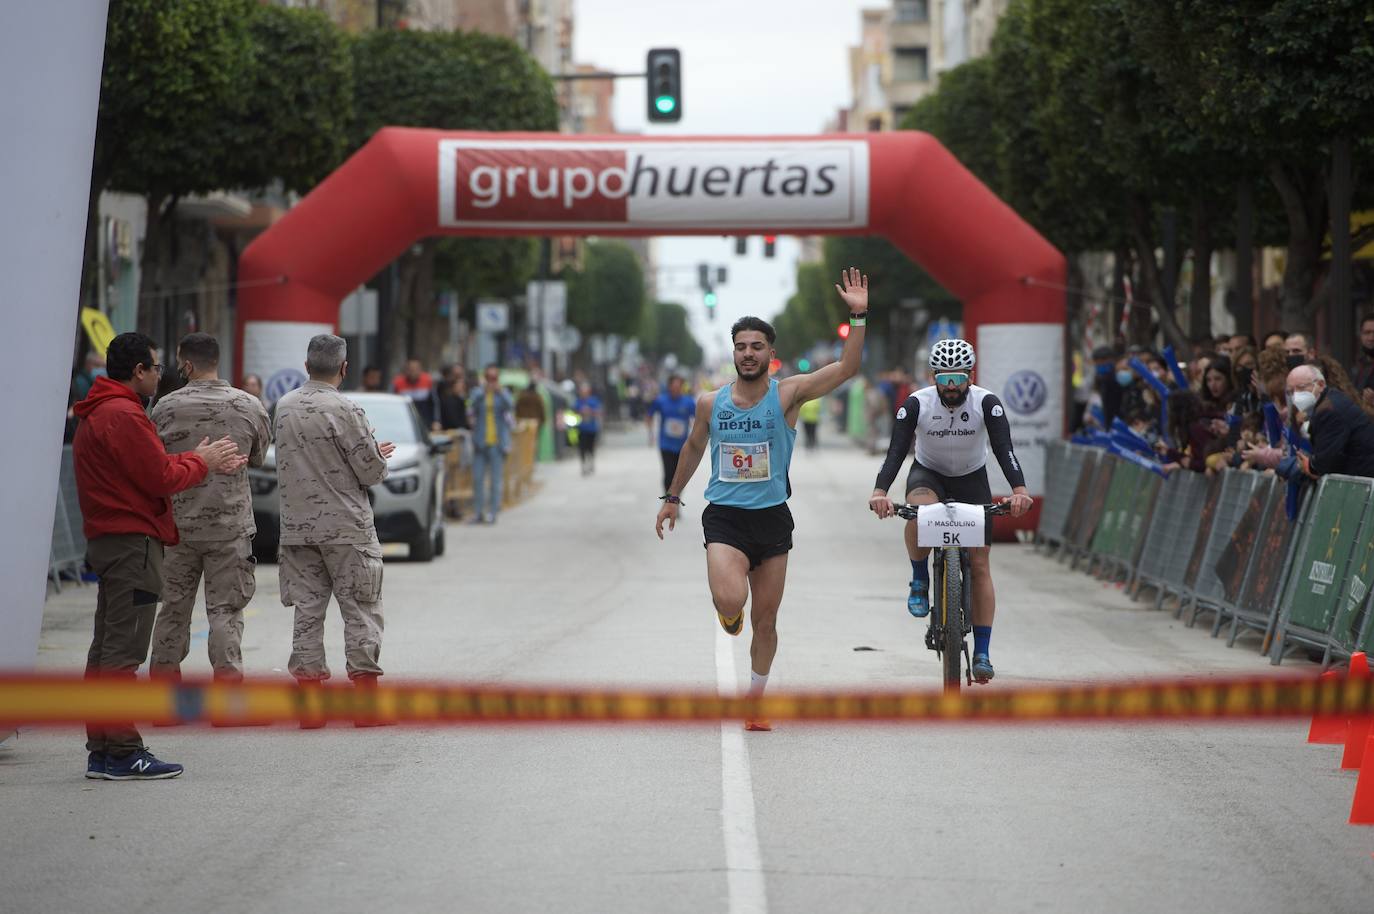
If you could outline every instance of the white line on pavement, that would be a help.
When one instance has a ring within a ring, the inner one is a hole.
[[[767,902],[757,829],[749,760],[742,724],[738,721],[724,721],[721,726],[722,800],[722,820],[727,876],[729,914],[767,914]],[[716,664],[718,691],[723,695],[733,695],[737,690],[737,678],[732,639],[721,628],[716,629]]]

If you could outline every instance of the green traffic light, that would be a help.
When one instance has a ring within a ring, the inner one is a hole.
[[[715,307],[717,303],[717,297],[715,293],[707,293],[704,298],[705,303],[707,307]]]
[[[669,95],[661,95],[655,98],[655,106],[658,111],[663,114],[670,114],[676,109],[677,105],[676,99]]]
[[[797,366],[798,370],[803,373],[809,372],[811,366],[809,360],[805,358],[798,359]]]

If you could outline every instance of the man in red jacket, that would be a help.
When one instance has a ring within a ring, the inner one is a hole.
[[[144,410],[144,401],[155,393],[163,367],[154,356],[152,340],[141,334],[125,332],[111,341],[106,357],[107,376],[97,378],[86,397],[73,408],[80,421],[73,443],[74,466],[87,546],[87,563],[99,577],[94,633],[85,676],[132,679],[147,657],[155,615],[162,588],[161,567],[164,545],[176,545],[178,538],[169,495],[200,483],[209,472],[229,474],[240,471],[247,460],[227,437],[211,443],[207,437],[195,450],[169,456]],[[173,778],[182,773],[183,766],[159,761],[146,749],[136,728],[131,723],[87,726],[88,778],[115,780]]]

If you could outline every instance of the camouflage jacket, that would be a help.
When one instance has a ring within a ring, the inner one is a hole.
[[[275,407],[276,462],[280,502],[280,544],[287,545],[362,544],[377,542],[367,488],[382,481],[387,475],[387,465],[362,408],[328,384],[312,381],[280,398]]]
[[[249,466],[261,466],[270,442],[270,422],[264,406],[256,397],[232,387],[224,379],[189,381],[185,386],[162,397],[151,410],[150,416],[168,453],[173,454],[193,450],[206,437],[212,441],[227,436],[236,444],[240,453],[249,456]],[[256,532],[246,470],[232,475],[209,474],[202,483],[172,495],[173,511],[180,538],[187,541],[222,541],[252,536]]]

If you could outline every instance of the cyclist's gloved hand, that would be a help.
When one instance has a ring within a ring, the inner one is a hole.
[[[894,513],[893,503],[886,493],[881,490],[875,489],[869,501],[869,508],[881,519],[892,516]]]

